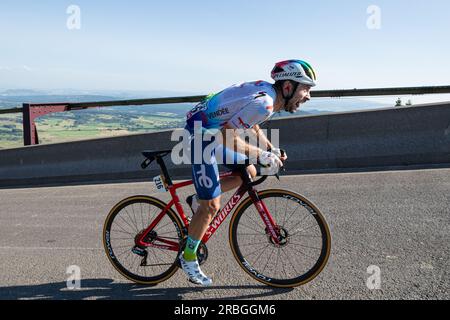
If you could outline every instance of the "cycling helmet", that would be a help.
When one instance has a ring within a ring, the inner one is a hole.
[[[276,63],[275,67],[272,70],[271,75],[272,79],[276,81],[285,80],[291,80],[296,82],[302,84],[308,85],[313,87],[316,86],[316,75],[314,70],[307,62],[300,60],[287,60]]]

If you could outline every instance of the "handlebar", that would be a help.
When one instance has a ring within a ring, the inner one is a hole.
[[[260,171],[257,175],[262,177],[248,184],[251,187],[261,184],[268,178],[268,175],[260,175]],[[284,166],[280,168],[279,172],[275,174],[274,176],[279,180],[280,180],[280,176],[279,173],[281,171],[285,171],[285,170]]]

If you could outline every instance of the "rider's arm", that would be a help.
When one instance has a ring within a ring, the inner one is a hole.
[[[274,148],[274,147],[270,141],[268,139],[262,130],[261,130],[259,125],[255,125],[252,129],[256,135],[259,140],[260,145],[265,146],[266,146],[266,150],[269,150]]]
[[[264,133],[264,131],[260,129],[259,125],[255,125],[252,129],[255,133],[258,139],[260,145],[265,146],[267,146],[265,150],[269,150],[274,151],[272,150],[278,149],[281,153],[281,150],[277,148],[272,144]],[[280,156],[277,154],[280,158],[283,161],[287,160],[287,156],[284,150],[283,151]]]
[[[246,142],[239,136],[234,127],[228,124],[225,124],[222,129],[223,145],[239,153],[246,154],[250,159],[252,155],[258,158],[264,150],[261,149],[253,145]],[[232,141],[228,141],[231,137]]]
[[[234,141],[226,141],[224,143],[227,147],[236,151],[247,155],[250,159],[259,157],[266,150],[265,146],[268,139],[265,137],[258,143],[264,150],[246,142],[239,135],[235,129],[248,130],[253,133],[256,131],[248,129],[253,128],[262,122],[268,119],[273,112],[273,99],[262,91],[254,96],[253,100],[243,108],[236,114],[224,125],[222,130],[224,139],[225,140],[227,139],[226,134],[227,129],[232,131],[228,131],[233,140]]]

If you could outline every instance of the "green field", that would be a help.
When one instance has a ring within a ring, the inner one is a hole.
[[[182,127],[184,123],[184,118],[176,114],[167,112],[159,112],[149,115],[135,115],[124,113],[118,113],[110,114],[98,112],[87,113],[73,112],[66,112],[64,113],[57,113],[41,117],[36,120],[36,124],[38,132],[40,144],[54,143],[89,139],[125,135],[139,133],[144,133],[173,128]],[[0,115],[0,149],[19,147],[23,146],[23,137],[22,114],[10,114]]]

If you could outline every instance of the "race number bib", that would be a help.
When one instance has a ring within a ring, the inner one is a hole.
[[[163,179],[161,176],[162,175],[159,175],[153,178],[153,183],[154,181],[157,191],[163,193],[168,191],[165,186]]]

